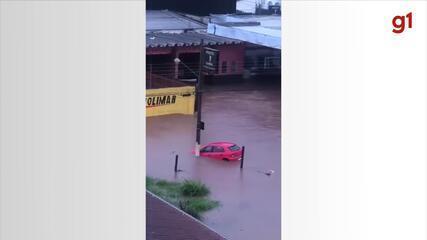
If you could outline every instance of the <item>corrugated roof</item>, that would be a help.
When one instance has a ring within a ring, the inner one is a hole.
[[[153,47],[165,47],[188,46],[199,46],[202,39],[204,40],[204,45],[221,45],[238,44],[242,43],[242,41],[225,37],[218,36],[210,34],[205,33],[191,32],[184,33],[146,33],[146,48]]]

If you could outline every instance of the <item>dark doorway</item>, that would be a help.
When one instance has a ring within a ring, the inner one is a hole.
[[[179,64],[179,78],[182,79],[197,79],[199,74],[199,60],[200,54],[198,53],[183,53],[179,55],[179,59],[181,60],[182,64]],[[187,69],[186,65],[187,66],[189,67]],[[190,68],[191,70],[188,69]]]
[[[146,70],[148,74],[152,73],[164,76],[169,76],[167,77],[173,76],[174,72],[174,59],[171,55],[167,54],[163,54],[159,55],[150,55],[146,56]]]

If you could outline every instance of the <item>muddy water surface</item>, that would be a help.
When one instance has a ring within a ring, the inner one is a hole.
[[[265,87],[253,86],[244,89],[237,85],[222,87],[208,88],[203,97],[203,113],[202,118],[205,123],[205,129],[201,135],[202,144],[215,141],[230,141],[246,147],[244,170],[240,171],[240,163],[193,157],[191,152],[195,144],[195,116],[176,115],[147,118],[147,175],[158,178],[172,180],[195,179],[201,181],[211,188],[211,198],[221,201],[220,207],[205,214],[203,222],[230,240],[280,240],[280,218],[281,203],[280,196],[281,173],[280,124],[280,86],[269,86]],[[179,169],[184,170],[176,175],[173,171],[175,154],[179,154]],[[271,177],[264,174],[270,170],[275,170]]]

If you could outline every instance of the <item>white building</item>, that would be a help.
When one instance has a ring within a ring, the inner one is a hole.
[[[265,10],[265,11],[269,10],[270,5],[271,6],[280,6],[281,2],[280,0],[238,0],[236,3],[236,9],[238,12],[255,14],[257,12],[257,8],[259,10]]]
[[[212,15],[207,29],[208,33],[216,35],[235,39],[277,49],[281,49],[281,17],[276,15]]]
[[[211,15],[209,21],[207,32],[219,36],[235,39],[246,42],[245,61],[245,68],[250,75],[257,74],[265,74],[280,75],[281,57],[281,17],[278,15],[246,15],[226,14],[224,15]]]

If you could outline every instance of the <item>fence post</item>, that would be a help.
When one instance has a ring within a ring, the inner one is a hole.
[[[175,161],[174,172],[178,172],[178,155],[175,156]]]
[[[241,160],[240,169],[243,169],[244,159],[245,150],[245,146],[242,146],[242,155]]]

